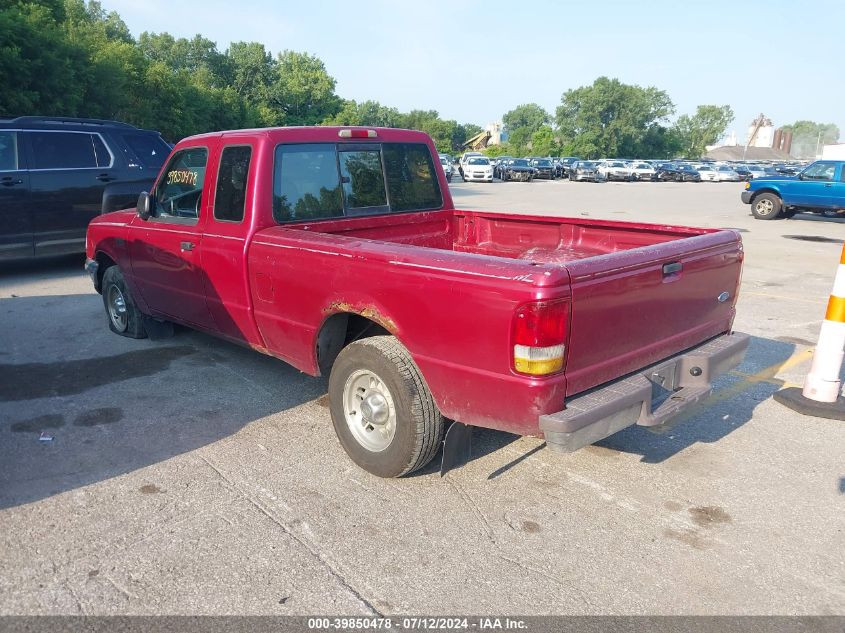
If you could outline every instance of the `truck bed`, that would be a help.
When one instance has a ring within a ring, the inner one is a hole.
[[[401,215],[362,217],[286,226],[312,235],[295,242],[323,252],[342,250],[353,262],[366,260],[388,276],[399,268],[438,284],[451,279],[454,286],[489,300],[463,309],[488,312],[521,286],[524,297],[527,284],[534,288],[533,298],[539,299],[554,293],[572,298],[565,371],[565,395],[574,395],[627,374],[731,330],[742,262],[741,241],[735,231],[571,218],[552,218],[461,210],[448,210]],[[477,352],[471,361],[485,371],[502,371],[502,360]],[[435,295],[417,293],[406,300],[411,303],[437,304]],[[430,353],[432,361],[449,353],[421,349],[420,354]],[[281,231],[290,236],[292,232],[276,226],[259,234]],[[461,305],[463,297],[450,299],[453,308]],[[370,293],[386,292],[388,285]],[[475,346],[484,346],[483,334]]]
[[[416,214],[357,218],[289,226],[319,233],[325,233],[444,250],[521,260],[541,264],[566,264],[573,261],[714,232],[716,230],[571,218],[554,218],[460,210]]]

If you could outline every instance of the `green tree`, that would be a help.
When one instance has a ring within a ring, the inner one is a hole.
[[[272,55],[266,51],[264,45],[256,42],[233,42],[225,54],[229,61],[228,64],[231,69],[232,81],[231,85],[237,93],[251,104],[256,106],[266,102],[270,84],[273,80],[274,62]]]
[[[790,154],[797,158],[816,158],[820,152],[823,145],[836,143],[840,136],[840,130],[834,123],[823,124],[805,120],[801,120],[789,125],[782,126],[783,131],[793,132]]]
[[[674,126],[674,132],[680,144],[680,151],[684,157],[695,159],[700,158],[706,151],[706,146],[714,144],[724,133],[728,126],[734,120],[734,114],[730,106],[699,105],[694,115],[683,115],[678,118]]]
[[[274,71],[274,78],[268,90],[268,107],[273,117],[272,123],[276,125],[315,125],[335,115],[341,110],[342,102],[335,92],[336,81],[328,73],[323,62],[317,57],[288,50],[278,55]]]
[[[542,107],[534,103],[520,105],[503,115],[502,120],[508,135],[508,142],[513,150],[518,155],[523,155],[529,152],[533,135],[550,122],[550,116]]]
[[[491,157],[496,157],[501,156],[512,155],[512,151],[510,145],[507,143],[503,143],[496,145],[491,145],[484,149],[483,152],[486,156]]]
[[[398,109],[383,106],[375,101],[366,101],[358,104],[354,100],[344,101],[341,111],[322,122],[325,125],[360,126],[385,127],[400,127],[403,119]]]
[[[600,77],[590,86],[585,86],[565,92],[556,113],[556,121],[565,147],[576,155],[586,158],[606,156],[634,157],[643,154],[644,147],[658,137],[656,128],[661,126],[674,111],[674,105],[666,93],[656,88],[625,84],[616,79]]]
[[[506,126],[510,133],[518,129],[525,129],[529,130],[529,136],[550,122],[550,116],[542,107],[534,103],[520,105],[503,115],[502,122]]]
[[[544,125],[533,134],[531,138],[531,153],[536,156],[551,156],[556,154],[559,150],[559,146],[555,138],[554,132],[550,126]]]
[[[84,88],[77,80],[77,73],[84,64],[84,56],[70,43],[61,27],[61,22],[64,18],[64,6],[57,2],[34,3],[30,2],[14,2],[0,4],[0,115],[37,114],[61,114],[74,115],[78,113],[82,104]]]

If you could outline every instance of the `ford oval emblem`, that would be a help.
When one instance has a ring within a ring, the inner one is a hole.
[[[730,297],[730,293],[727,292],[723,292],[718,296],[717,300],[721,303],[723,303],[727,301]]]

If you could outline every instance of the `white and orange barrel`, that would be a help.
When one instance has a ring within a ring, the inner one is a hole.
[[[802,393],[806,398],[820,402],[835,403],[840,395],[841,387],[840,372],[845,354],[845,246],[843,246],[840,262],[815,351],[811,369],[806,378]]]

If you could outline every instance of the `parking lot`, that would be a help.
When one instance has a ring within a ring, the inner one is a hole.
[[[273,359],[189,330],[162,341],[124,339],[108,332],[102,303],[82,269],[83,257],[7,265],[0,269],[0,613],[5,614],[397,614],[845,614],[845,423],[798,415],[770,398],[783,385],[800,385],[806,373],[845,237],[845,221],[801,214],[790,220],[756,221],[738,198],[743,185],[724,183],[452,183],[452,193],[459,208],[733,228],[742,232],[747,256],[735,328],[754,336],[745,363],[721,381],[705,406],[662,435],[636,426],[571,455],[552,455],[540,439],[475,430],[472,462],[441,479],[435,464],[407,479],[379,480],[354,466],[335,439],[325,397],[326,381],[311,378]]]

